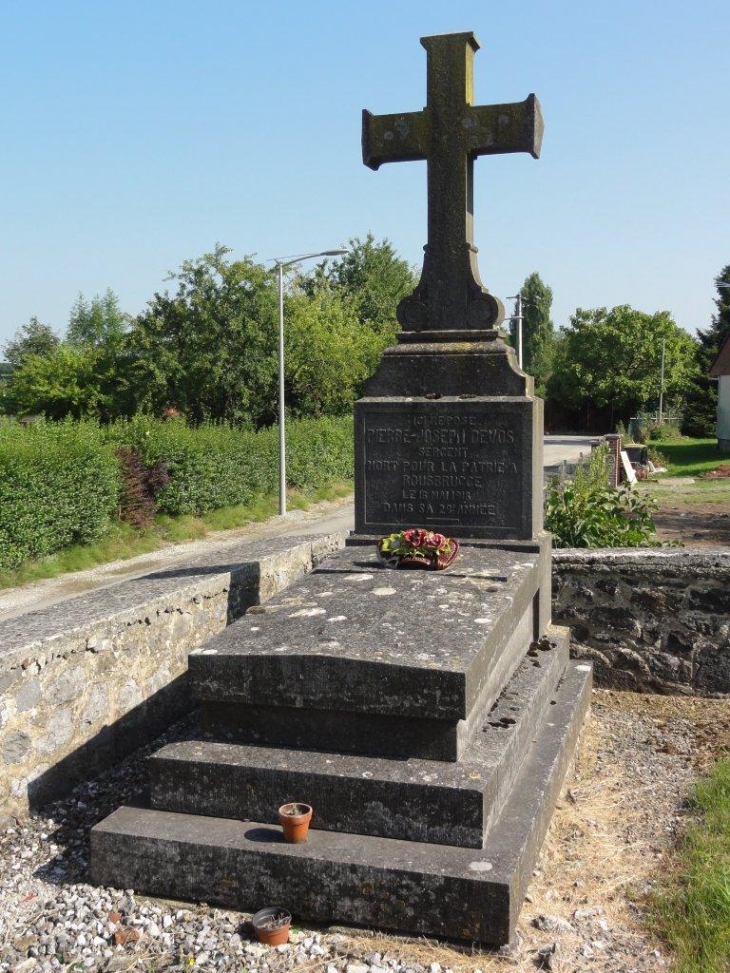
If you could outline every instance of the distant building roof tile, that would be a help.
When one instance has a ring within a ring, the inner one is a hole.
[[[709,373],[710,377],[716,378],[725,375],[730,375],[730,335],[722,347]]]

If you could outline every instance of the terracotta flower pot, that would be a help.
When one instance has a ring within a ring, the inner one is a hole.
[[[306,841],[313,812],[312,807],[306,804],[294,802],[281,806],[278,812],[279,822],[283,829],[285,842],[293,843],[301,843]]]
[[[292,918],[291,914],[285,909],[281,907],[267,907],[257,912],[252,919],[252,924],[255,937],[260,943],[271,946],[283,945],[288,942]]]

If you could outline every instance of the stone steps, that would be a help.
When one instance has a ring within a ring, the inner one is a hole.
[[[483,850],[321,830],[312,831],[306,845],[284,844],[280,830],[267,824],[124,806],[94,828],[91,834],[92,881],[161,896],[203,901],[250,912],[274,902],[285,906],[298,918],[330,923],[338,921],[426,935],[444,936],[498,945],[508,942],[541,846],[590,699],[590,666],[572,661],[554,695],[548,718],[531,747]]]
[[[550,628],[548,640],[528,654],[489,713],[484,715],[461,759],[453,763],[414,759],[404,760],[234,744],[202,739],[182,741],[166,746],[150,759],[151,802],[154,809],[245,820],[276,822],[276,809],[283,803],[302,800],[314,806],[316,828],[414,841],[481,848],[488,828],[501,807],[533,739],[542,732],[551,707],[551,698],[569,660],[567,630]],[[277,719],[275,709],[268,718]]]

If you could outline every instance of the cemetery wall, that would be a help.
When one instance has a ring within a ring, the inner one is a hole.
[[[636,550],[560,550],[553,553],[553,622],[571,627],[573,655],[592,659],[597,686],[639,691],[712,696],[730,696],[730,552],[683,549],[644,549]]]
[[[344,532],[318,537],[282,538],[226,549],[188,569],[173,569],[115,585],[0,623],[0,820],[12,814],[21,816],[159,735],[171,723],[189,710],[186,675],[188,653],[242,614],[246,608],[265,600],[300,577],[344,543]]]
[[[189,571],[159,572],[0,623],[0,814],[23,814],[154,738],[187,710],[189,704],[185,676],[188,653],[256,603],[284,588],[345,542],[343,533],[320,538],[280,539],[259,543],[245,551],[227,553],[228,563],[201,563]],[[554,551],[553,558],[553,619],[572,628],[573,655],[593,659],[597,685],[650,692],[730,696],[730,553],[659,549],[655,550]]]

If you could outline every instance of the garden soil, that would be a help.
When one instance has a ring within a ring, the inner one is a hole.
[[[652,515],[657,531],[658,540],[666,542],[678,542],[687,547],[716,548],[730,548],[730,510],[724,505],[716,503],[691,503],[675,502],[667,499],[661,501],[658,510]]]

